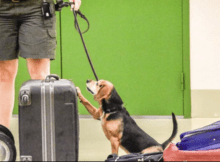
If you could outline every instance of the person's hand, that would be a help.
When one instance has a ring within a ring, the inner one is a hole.
[[[73,7],[75,11],[78,11],[80,7],[81,3],[81,0],[69,0],[69,2],[74,2],[76,4],[72,4],[71,7],[71,12],[73,9]]]

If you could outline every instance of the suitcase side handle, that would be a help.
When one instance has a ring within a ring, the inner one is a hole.
[[[47,82],[49,82],[53,79],[50,78],[53,78],[57,80],[59,80],[60,79],[58,75],[55,74],[51,74],[47,76],[45,80]]]

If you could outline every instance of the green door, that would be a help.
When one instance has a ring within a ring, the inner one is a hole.
[[[184,115],[183,69],[183,37],[184,24],[183,15],[183,10],[184,0],[140,0],[136,1],[130,0],[111,1],[89,0],[82,0],[81,11],[86,15],[90,22],[90,28],[89,32],[83,35],[90,55],[99,78],[111,81],[115,86],[120,95],[124,101],[124,105],[132,115],[170,115],[172,111],[177,115]],[[64,9],[61,14],[62,54],[62,74],[63,78],[70,79],[81,88],[82,92],[88,100],[98,108],[98,104],[93,101],[93,97],[87,92],[85,84],[87,79],[94,79],[92,72],[87,59],[78,33],[74,28],[74,23],[72,14],[68,9]],[[79,103],[79,110],[80,114],[88,114],[86,109]],[[86,23],[80,18],[79,22],[82,30],[86,30]]]
[[[19,90],[21,86],[25,81],[30,80],[30,78],[27,67],[26,60],[22,58],[19,58],[19,64],[18,73],[16,78],[15,87],[15,101],[13,114],[18,114],[18,98]],[[56,13],[57,19],[57,41],[56,56],[56,60],[52,61],[51,64],[51,72],[52,74],[56,74],[61,75],[61,63],[60,46],[60,13]]]
[[[90,31],[83,35],[89,52],[99,78],[111,81],[115,86],[120,95],[124,101],[124,105],[132,115],[170,115],[172,111],[178,115],[183,115],[190,118],[190,98],[189,75],[189,15],[189,0],[141,0],[137,1],[127,0],[114,1],[86,0],[82,1],[81,11],[86,15],[90,22]],[[56,60],[51,62],[51,73],[55,73],[59,75],[63,78],[72,80],[76,86],[80,87],[84,95],[94,105],[98,107],[97,103],[93,101],[93,96],[86,90],[85,83],[87,79],[94,79],[92,72],[87,59],[78,33],[74,28],[73,16],[69,9],[64,8],[61,13],[57,13],[57,53]],[[30,79],[24,59],[20,59],[18,75],[16,81],[16,92],[14,113],[18,114],[18,92],[23,82]],[[87,25],[84,20],[79,18],[79,22],[82,30],[86,29]],[[79,110],[80,114],[88,114],[85,108],[79,103]],[[184,87],[183,81],[187,81]]]

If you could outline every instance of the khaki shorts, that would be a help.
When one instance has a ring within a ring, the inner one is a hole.
[[[6,2],[6,0],[0,0],[0,60],[8,60],[17,59],[19,55],[24,58],[32,58],[37,59],[46,58],[53,59],[55,58],[56,38],[56,20],[55,13],[54,4],[53,0],[46,0],[51,3],[53,17],[49,19],[43,19],[42,14],[41,5],[42,7],[42,0],[28,0],[20,2],[14,3],[16,2]]]

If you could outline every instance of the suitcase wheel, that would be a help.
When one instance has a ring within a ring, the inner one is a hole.
[[[14,144],[11,138],[10,138],[6,135],[4,133],[0,132],[0,161],[15,161],[16,159],[16,149]]]
[[[15,140],[14,142],[14,138],[12,134],[9,129],[2,125],[0,125],[0,132],[4,133],[4,134],[10,138],[11,138],[11,139],[14,145]]]

